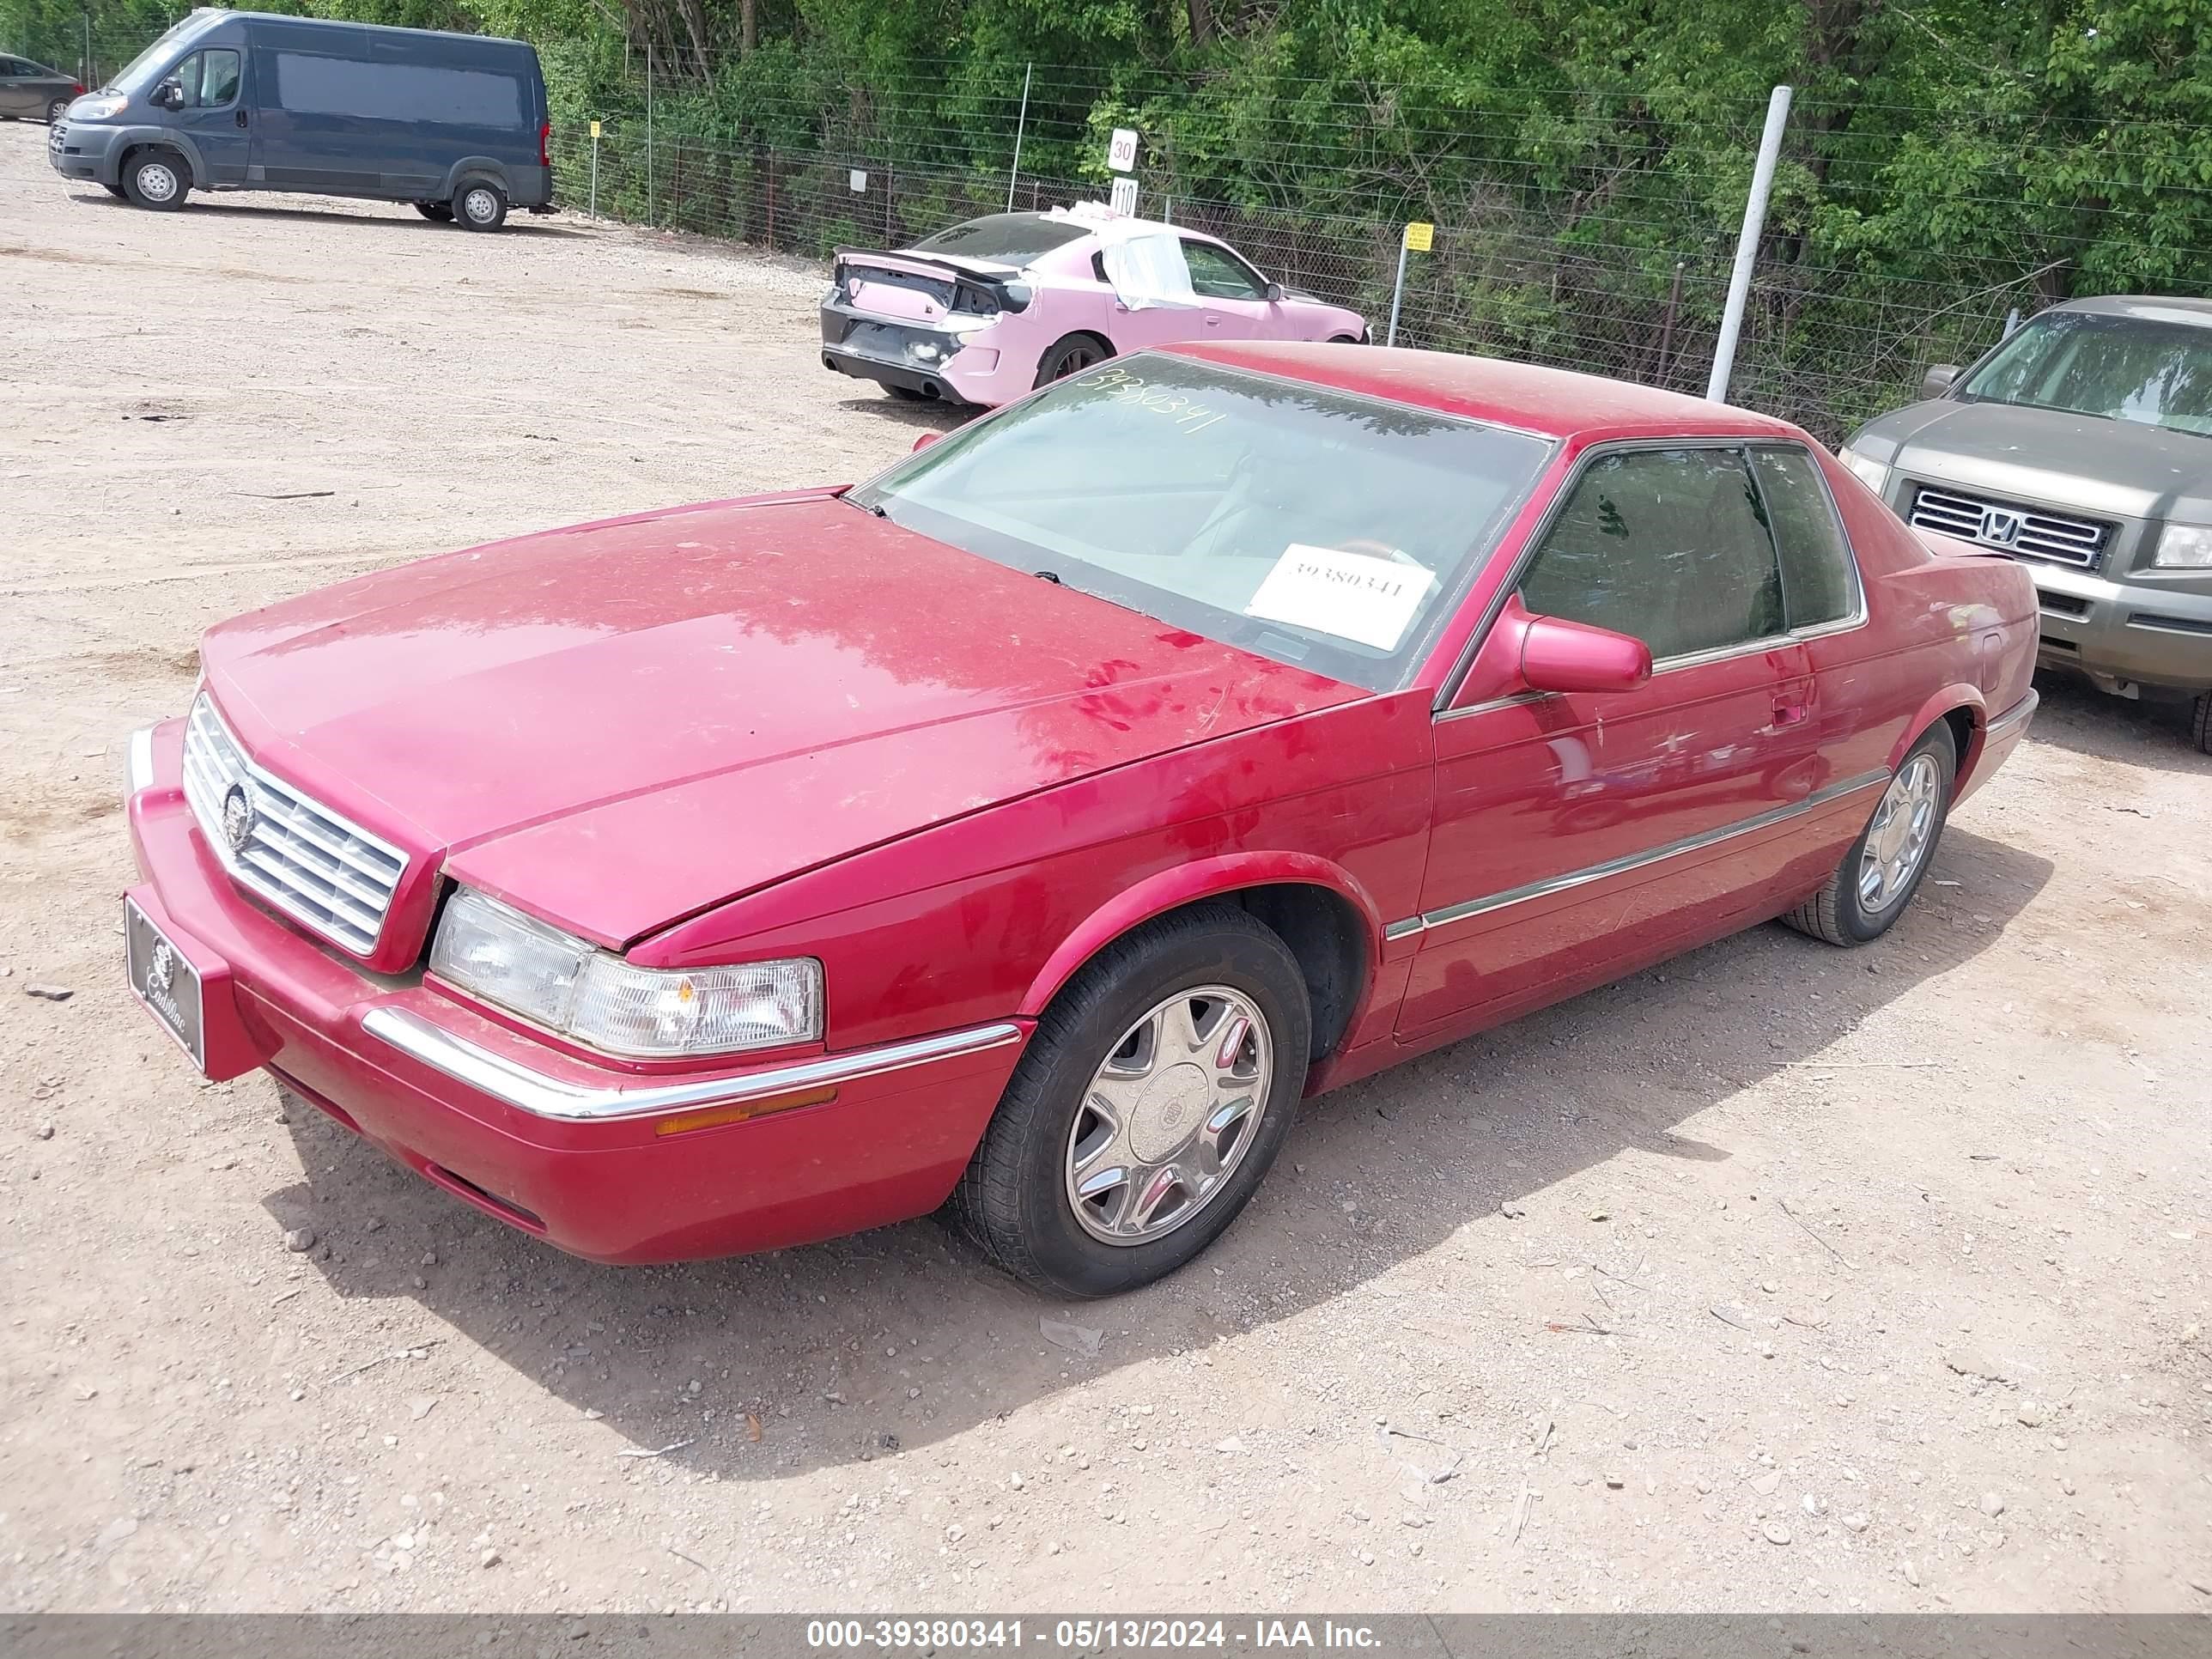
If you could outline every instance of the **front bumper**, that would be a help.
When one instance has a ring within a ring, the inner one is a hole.
[[[2110,690],[2129,690],[2144,685],[2193,692],[2212,690],[2212,597],[2182,592],[2154,580],[2113,581],[2087,572],[2022,559],[2039,592],[2041,629],[2040,663],[2081,671]]]
[[[47,130],[47,154],[51,167],[64,178],[112,185],[119,182],[115,158],[123,133],[120,128],[99,124],[64,120]]]
[[[720,1256],[808,1243],[927,1213],[949,1196],[1002,1091],[1031,1027],[1014,1020],[902,1043],[744,1071],[671,1073],[599,1065],[550,1048],[409,976],[365,975],[244,897],[209,851],[178,787],[182,722],[172,722],[131,742],[128,823],[143,879],[130,895],[201,972],[210,1073],[231,1076],[261,1066],[285,1087],[456,1197],[580,1257],[624,1264]],[[671,1133],[676,1124],[727,1110],[764,1114]]]

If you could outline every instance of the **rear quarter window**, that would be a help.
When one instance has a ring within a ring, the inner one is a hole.
[[[287,112],[378,121],[513,129],[525,125],[521,83],[515,76],[486,70],[372,62],[282,50],[275,54],[277,105]]]
[[[1753,452],[1759,487],[1777,547],[1782,574],[1787,625],[1795,630],[1844,620],[1856,612],[1858,586],[1853,552],[1816,463],[1808,454],[1795,449],[1762,449]]]

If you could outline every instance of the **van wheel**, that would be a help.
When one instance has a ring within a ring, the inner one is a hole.
[[[470,230],[489,231],[499,229],[507,217],[508,204],[505,192],[495,185],[482,182],[467,185],[456,195],[450,210],[455,222]]]
[[[416,201],[413,205],[417,212],[427,220],[440,222],[451,222],[454,217],[454,209],[450,202]]]
[[[1182,1267],[1227,1229],[1258,1186],[1288,1134],[1304,1086],[1310,1041],[1310,1006],[1298,963],[1279,937],[1243,909],[1208,903],[1143,925],[1101,953],[1045,1012],[947,1208],[947,1218],[1002,1269],[1054,1295],[1089,1298],[1132,1290]]]
[[[180,155],[170,150],[150,150],[139,153],[125,162],[121,180],[123,195],[136,206],[154,210],[174,210],[184,204],[190,185],[189,169]]]

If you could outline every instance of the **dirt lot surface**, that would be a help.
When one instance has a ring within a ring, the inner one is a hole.
[[[993,1275],[928,1223],[763,1259],[624,1273],[568,1261],[449,1199],[256,1079],[204,1087],[120,988],[118,894],[131,873],[117,797],[122,734],[187,702],[198,629],[220,617],[356,572],[491,537],[645,507],[866,473],[912,441],[916,417],[815,362],[811,270],[561,217],[477,238],[395,210],[258,198],[159,216],[62,187],[44,165],[41,129],[0,131],[0,1605],[19,1609],[2198,1609],[2212,1608],[2212,1349],[2206,1345],[2212,1111],[2212,772],[2167,715],[2051,684],[2031,742],[1953,824],[1913,914],[1883,944],[1850,955],[1765,927],[1313,1104],[1254,1207],[1214,1252],[1173,1282],[1109,1304],[1058,1307]]]

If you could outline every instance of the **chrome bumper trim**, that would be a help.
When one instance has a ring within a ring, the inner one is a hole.
[[[381,1006],[368,1013],[362,1023],[365,1032],[435,1071],[532,1115],[565,1121],[618,1120],[751,1100],[805,1089],[844,1083],[1003,1046],[1021,1040],[1021,1026],[1003,1022],[844,1054],[830,1055],[740,1076],[665,1084],[641,1083],[633,1086],[590,1086],[546,1075],[477,1045],[405,1009]]]
[[[126,745],[125,767],[126,802],[150,787],[154,781],[153,728],[149,726],[137,729],[129,734]]]
[[[1803,800],[1661,847],[1427,912],[1419,918],[1391,925],[1385,933],[1393,938],[1449,925],[1508,907],[1623,874],[1670,859],[1700,850],[1786,822],[1844,798],[1888,782],[1888,771],[1871,771],[1813,793]]]
[[[2039,692],[2031,688],[2024,697],[2002,714],[1988,720],[1984,736],[1985,742],[2005,737],[2031,719],[2039,704]]]

